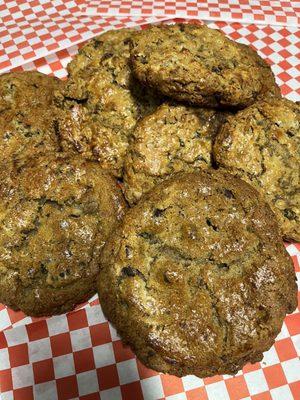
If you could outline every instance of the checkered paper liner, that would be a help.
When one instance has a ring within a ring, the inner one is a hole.
[[[80,10],[77,4],[73,1],[53,0],[55,1],[41,0],[7,0],[0,3],[0,71],[4,72],[12,68],[49,55],[63,49],[68,49],[73,45],[84,41],[106,30],[136,26],[162,19],[154,16],[132,18],[128,17],[116,18],[113,16],[103,17],[99,16],[89,17],[84,17],[80,16]]]
[[[300,315],[299,310],[286,318],[281,332],[274,345],[265,355],[263,362],[247,366],[234,377],[224,376],[202,379],[189,376],[181,379],[166,375],[158,374],[146,368],[137,360],[129,349],[123,346],[114,329],[103,316],[97,297],[80,306],[77,311],[64,315],[48,318],[34,319],[0,305],[0,329],[5,329],[0,335],[0,382],[1,400],[14,399],[25,400],[34,398],[40,400],[94,399],[115,400],[155,400],[162,399],[175,400],[188,399],[201,400],[254,399],[259,400],[272,399],[279,400],[300,399]],[[283,93],[292,100],[299,100],[299,30],[292,27],[244,25],[232,23],[207,23],[211,27],[220,29],[233,39],[252,45],[271,63]],[[78,50],[78,46],[74,45],[61,51],[17,67],[24,70],[33,69],[62,78],[66,76],[66,65]],[[297,275],[300,281],[300,244],[288,245],[288,249],[293,259]],[[117,27],[123,27],[122,23],[116,19]]]
[[[257,50],[259,54],[271,64],[278,83],[284,96],[295,101],[300,100],[300,62],[299,58],[300,48],[300,32],[298,27],[288,27],[264,25],[257,25],[253,24],[245,25],[238,23],[229,23],[221,22],[206,22],[209,27],[222,30],[226,35],[232,39],[242,43],[249,44]],[[74,45],[61,51],[22,65],[14,69],[37,69],[41,72],[48,74],[53,74],[60,78],[65,78],[67,75],[65,67],[72,58],[78,51],[78,45]],[[118,29],[128,25],[133,26],[139,24],[145,24],[152,22],[151,18],[135,19],[133,22],[129,17],[125,21],[116,19],[113,26],[105,26],[105,30],[112,28]],[[184,21],[184,19],[174,19],[167,22],[176,21]],[[5,71],[7,68],[1,69],[0,63],[0,73]],[[199,20],[192,21],[190,22],[199,22]]]
[[[224,21],[232,21],[246,23],[269,24],[291,26],[297,26],[300,21],[300,3],[296,1],[253,0],[203,0],[199,1],[185,0],[170,0],[166,1],[158,0],[82,0],[79,5],[82,13],[87,15],[134,16],[166,16],[169,18],[181,17],[182,18],[199,18],[203,20]]]

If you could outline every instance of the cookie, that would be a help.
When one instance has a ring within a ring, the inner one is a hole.
[[[300,153],[300,106],[286,99],[270,99],[258,102],[246,109],[239,112],[234,116],[229,117],[216,139],[213,150],[215,159],[219,166],[238,176],[252,185],[262,194],[273,210],[277,217],[284,239],[300,241]]]
[[[262,100],[269,97],[281,98],[281,92],[279,87],[276,82],[275,77],[269,64],[262,58],[259,55],[252,47],[241,43],[236,43],[241,47],[242,51],[248,52],[249,55],[260,68],[262,81],[262,89],[258,96],[257,96],[256,100]]]
[[[36,71],[28,71],[24,72],[16,72],[0,75],[0,149],[1,159],[0,163],[6,166],[11,163],[21,163],[29,157],[35,156],[38,154],[58,151],[60,147],[56,134],[53,116],[55,112],[53,101],[54,91],[59,89],[61,82],[59,79],[45,75]]]
[[[72,310],[75,305],[88,299],[96,290],[96,277],[98,273],[98,257],[107,237],[114,226],[122,217],[126,207],[121,191],[113,178],[101,170],[98,163],[83,160],[81,157],[63,158],[48,155],[26,163],[12,174],[9,182],[1,181],[0,188],[0,217],[1,221],[0,234],[0,302],[16,310],[21,310],[29,315],[36,316],[57,314]]]
[[[248,49],[229,39],[221,32],[204,26],[187,24],[151,26],[132,39],[131,57],[133,70],[138,79],[145,84],[155,88],[165,95],[180,101],[185,101],[199,106],[243,108],[253,103],[264,89],[264,71],[267,67],[261,65]]]
[[[261,360],[264,352],[270,348],[280,330],[286,313],[291,313],[297,306],[297,289],[292,261],[288,255],[279,234],[276,220],[268,205],[262,201],[255,189],[243,181],[228,174],[212,170],[186,174],[178,174],[158,185],[141,199],[137,205],[130,209],[119,226],[108,240],[102,254],[98,284],[100,301],[105,314],[115,326],[125,342],[129,344],[141,361],[148,367],[162,372],[181,376],[189,374],[205,377],[217,374],[234,374],[247,363]]]
[[[212,146],[213,140],[225,116],[223,113],[212,110],[165,103],[152,113],[139,121],[134,132],[134,139],[129,147],[125,160],[124,169],[124,188],[125,196],[130,204],[136,203],[140,197],[154,186],[172,174],[180,171],[191,172],[198,168],[206,169],[212,166]]]
[[[81,153],[85,158],[98,160],[103,168],[108,170],[118,177],[122,175],[123,162],[131,133],[140,117],[152,111],[160,102],[159,96],[154,96],[134,79],[129,66],[129,40],[137,31],[126,29],[115,31],[110,31],[88,42],[68,66],[69,78],[64,89],[61,94],[57,96],[57,100],[62,110],[62,115],[59,121],[59,129],[63,148],[69,151],[75,151]]]

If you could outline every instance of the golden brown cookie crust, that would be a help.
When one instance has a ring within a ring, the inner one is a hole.
[[[65,158],[55,158],[48,155],[26,164],[12,174],[9,181],[0,182],[0,217],[1,221],[0,236],[0,301],[16,310],[20,309],[27,314],[33,316],[50,315],[70,311],[77,304],[88,299],[96,290],[95,280],[98,272],[97,259],[107,237],[114,226],[122,217],[126,206],[121,192],[114,179],[100,169],[99,164],[91,161],[86,161],[79,157]]]
[[[229,118],[222,128],[215,142],[214,149],[214,155],[219,166],[240,177],[255,187],[266,199],[276,215],[284,238],[290,240],[300,241],[300,106],[286,99],[269,99],[259,102]]]
[[[117,176],[122,176],[123,161],[128,145],[128,141],[137,121],[141,116],[150,112],[161,102],[158,96],[154,96],[134,79],[129,64],[129,39],[136,34],[136,30],[124,29],[123,30],[111,31],[105,33],[88,42],[68,66],[69,78],[63,91],[57,98],[62,110],[62,115],[59,122],[59,128],[63,148],[81,153],[85,158],[98,160],[103,168],[108,170]]]
[[[269,97],[281,98],[281,92],[279,87],[276,82],[275,77],[272,71],[271,67],[251,46],[241,43],[237,43],[241,48],[244,51],[248,52],[249,56],[253,58],[256,63],[260,68],[262,81],[262,89],[258,96],[256,100],[262,100]]]
[[[212,143],[226,114],[212,110],[165,103],[155,111],[138,122],[133,135],[134,137],[126,155],[124,167],[124,191],[127,201],[131,204],[136,203],[144,193],[173,173],[185,171],[192,172],[197,169],[206,169],[212,166]]]
[[[201,106],[218,107],[228,107],[243,108],[253,103],[263,89],[264,74],[262,74],[262,68],[252,54],[237,43],[232,41],[219,31],[204,26],[188,24],[152,26],[148,29],[144,30],[132,39],[131,59],[134,72],[140,81],[155,88],[164,94],[180,101],[184,101]]]
[[[116,327],[121,336],[131,347],[146,366],[155,370],[180,376],[192,374],[202,377],[225,373],[234,374],[247,363],[262,360],[263,352],[269,349],[280,330],[286,313],[291,313],[297,305],[297,289],[293,265],[281,240],[275,218],[269,207],[250,185],[228,174],[211,170],[188,174],[178,174],[158,185],[141,199],[137,205],[129,210],[121,224],[107,242],[102,253],[98,286],[101,305],[106,315]]]
[[[54,91],[60,88],[61,83],[60,79],[42,74],[36,71],[7,73],[0,76],[0,152],[2,160],[5,165],[12,162],[20,164],[29,157],[33,157],[38,154],[58,151],[60,147],[55,130],[54,119],[55,109],[53,103]]]

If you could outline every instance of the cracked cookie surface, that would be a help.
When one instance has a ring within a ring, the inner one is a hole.
[[[53,116],[55,111],[53,103],[54,91],[60,88],[61,82],[59,79],[42,74],[36,71],[27,71],[25,72],[17,72],[4,74],[0,76],[0,146],[1,162],[6,168],[8,164],[13,163],[22,164],[26,159],[41,153],[47,153],[59,150],[60,146],[56,134]]]
[[[98,163],[84,160],[78,156],[64,159],[59,157],[55,158],[48,155],[26,164],[20,169],[11,174],[9,182],[2,181],[0,185],[0,301],[16,310],[20,309],[27,314],[35,316],[50,315],[70,311],[77,304],[88,299],[96,290],[95,282],[98,271],[97,258],[112,228],[122,217],[126,207],[121,191],[113,178],[101,170]]]
[[[128,145],[129,138],[139,118],[155,109],[157,105],[161,103],[159,96],[154,96],[150,90],[145,88],[134,79],[129,64],[129,41],[138,31],[128,29],[110,31],[99,36],[88,42],[68,66],[69,78],[62,92],[57,95],[57,102],[63,110],[59,120],[59,129],[63,148],[81,153],[85,158],[98,160],[103,168],[110,170],[116,176],[122,176],[123,161]]]
[[[129,147],[124,164],[124,191],[126,198],[130,204],[136,203],[144,193],[173,173],[184,171],[192,172],[196,169],[206,169],[212,166],[212,146],[213,140],[221,124],[225,118],[225,114],[214,110],[165,103],[152,113],[139,121],[133,133],[134,139]]]
[[[106,243],[102,255],[98,288],[102,308],[125,342],[129,344],[143,363],[148,367],[163,372],[180,376],[192,374],[202,377],[227,373],[234,374],[248,362],[255,362],[262,359],[262,353],[270,348],[280,330],[286,313],[291,313],[297,305],[297,289],[293,265],[280,237],[274,215],[267,204],[262,201],[255,190],[250,185],[228,174],[212,170],[186,174],[180,173],[158,185],[141,199],[139,203],[128,211],[120,225]]]
[[[239,112],[234,116],[229,117],[227,121],[222,127],[220,132],[216,139],[213,150],[215,158],[219,166],[238,176],[252,185],[265,197],[276,215],[284,238],[288,240],[300,241],[300,106],[286,99],[268,99],[256,103],[250,107]]]
[[[211,29],[205,26],[185,24],[153,26],[143,31],[137,36],[132,38],[131,56],[133,71],[140,81],[155,88],[163,94],[180,101],[184,101],[201,106],[243,108],[253,103],[262,92],[266,92],[266,68],[270,69],[268,74],[272,76],[272,71],[264,62],[263,66],[260,58],[257,54],[253,57],[253,51],[245,46],[230,40],[224,34],[217,30]],[[272,84],[276,85],[274,78]]]

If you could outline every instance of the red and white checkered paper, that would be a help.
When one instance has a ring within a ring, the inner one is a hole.
[[[162,19],[154,16],[132,18],[125,16],[118,18],[111,16],[104,17],[98,16],[90,17],[80,16],[80,10],[77,4],[73,1],[56,0],[52,1],[46,0],[6,0],[0,3],[0,71],[4,72],[12,68],[49,55],[63,49],[68,49],[73,45],[84,41],[106,30],[135,26],[156,21]]]
[[[268,61],[271,65],[283,95],[292,100],[296,101],[300,101],[300,32],[298,27],[291,27],[260,25],[251,24],[245,25],[238,23],[227,23],[219,21],[220,22],[207,22],[208,27],[219,29],[232,39],[250,45],[256,49],[262,57]],[[48,74],[53,74],[60,78],[65,78],[67,74],[65,67],[72,58],[78,51],[78,45],[74,45],[70,47],[46,57],[42,57],[32,62],[27,63],[15,68],[20,70],[37,69],[41,72]],[[133,26],[155,22],[150,18],[132,19],[128,17],[120,20],[114,18],[113,24],[102,26],[103,30],[112,29],[118,29],[127,26]],[[0,63],[0,73],[5,71],[6,67],[1,70],[1,64]],[[174,21],[185,21],[182,19],[175,19]],[[199,22],[199,20],[191,20],[191,22]]]
[[[165,16],[169,18],[199,18],[203,20],[224,21],[232,21],[246,23],[269,24],[291,26],[297,26],[300,22],[300,3],[296,1],[254,0],[202,0],[198,1],[190,0],[132,0],[80,0],[80,6],[81,10],[84,14],[91,15],[97,15],[135,16]]]
[[[130,349],[123,346],[113,327],[109,324],[103,315],[96,295],[87,303],[79,306],[77,310],[65,315],[39,319],[27,317],[21,312],[14,312],[0,304],[0,377],[0,400],[59,400],[76,399],[91,400],[95,399],[110,400],[156,400],[160,399],[177,400],[232,400],[245,399],[264,400],[268,399],[281,400],[300,400],[300,314],[299,309],[293,314],[286,317],[281,333],[278,337],[274,346],[266,353],[263,361],[254,365],[248,365],[234,377],[224,376],[202,379],[189,376],[181,379],[157,373],[146,368],[136,359]],[[300,100],[299,57],[299,29],[292,27],[245,25],[235,23],[209,22],[209,27],[222,29],[228,36],[238,41],[253,45],[271,64],[284,95],[293,100]],[[66,77],[66,65],[78,50],[78,45],[69,46],[64,43],[65,37],[54,38],[59,41],[61,50],[27,63],[13,57],[11,63],[18,70],[36,69],[47,74],[53,74],[61,78]],[[149,22],[145,19],[135,20],[127,17],[123,19],[114,18],[110,20],[102,19],[99,26],[95,21],[95,30],[88,27],[78,42],[95,35],[104,30]],[[300,244],[288,245],[288,250],[293,259],[297,275],[300,281]],[[31,48],[33,43],[28,43],[22,36],[15,44],[22,43],[20,49]],[[0,64],[0,73],[9,68]],[[68,37],[75,37],[76,28],[71,23],[74,32]],[[44,48],[43,36],[37,38]],[[64,2],[64,6],[70,2]]]

